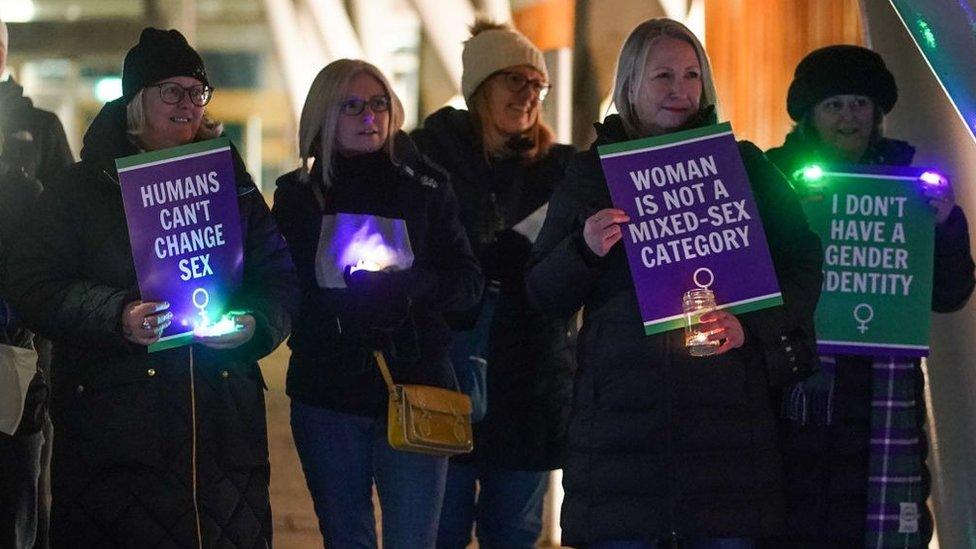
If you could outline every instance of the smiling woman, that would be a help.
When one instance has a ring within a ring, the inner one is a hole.
[[[232,146],[233,180],[219,181],[209,171],[143,187],[142,201],[159,204],[212,192],[223,183],[234,186],[242,240],[242,275],[225,304],[243,328],[219,335],[198,334],[193,345],[147,353],[147,349],[175,319],[167,304],[140,293],[126,223],[115,159],[210,138],[220,127],[208,126],[202,109],[211,95],[204,62],[179,31],[146,28],[126,56],[122,75],[123,96],[104,105],[85,133],[82,161],[61,171],[38,200],[35,223],[23,229],[24,238],[11,251],[6,280],[19,313],[53,341],[52,377],[54,434],[52,534],[52,546],[191,546],[270,547],[272,531],[268,489],[269,471],[262,379],[256,361],[273,350],[290,332],[290,309],[298,298],[293,265],[268,208]],[[222,224],[200,226],[210,214],[204,198],[194,209],[170,203],[159,220],[179,232],[153,243],[156,257],[182,255],[180,279],[186,280],[211,274],[208,255],[192,253],[224,243]]]
[[[509,26],[477,18],[462,52],[462,90],[469,110],[446,107],[429,116],[414,135],[422,151],[447,170],[459,199],[461,220],[491,285],[477,306],[450,319],[456,337],[451,357],[457,373],[479,400],[484,419],[475,426],[475,452],[470,456],[455,456],[451,461],[437,547],[464,547],[469,543],[476,516],[479,541],[486,546],[533,547],[541,531],[543,502],[549,470],[561,467],[573,364],[571,342],[576,329],[573,318],[545,319],[526,302],[523,279],[525,264],[536,232],[522,228],[541,223],[548,201],[574,150],[571,146],[553,143],[554,135],[542,119],[543,102],[549,89],[548,70],[542,52],[527,38]]]
[[[698,40],[684,25],[669,19],[650,19],[633,30],[620,52],[613,96],[620,115],[609,115],[597,127],[597,140],[589,150],[576,156],[552,198],[546,221],[533,250],[525,285],[531,303],[552,316],[583,308],[583,322],[568,433],[568,457],[564,468],[563,543],[594,548],[629,547],[644,549],[675,544],[692,547],[753,548],[755,539],[779,533],[784,515],[780,492],[780,464],[768,385],[810,367],[813,357],[813,312],[820,290],[820,248],[818,238],[809,230],[797,197],[781,174],[752,143],[740,142],[739,150],[769,243],[786,307],[734,315],[722,310],[701,317],[720,352],[710,357],[689,357],[681,330],[646,336],[641,322],[627,255],[619,243],[628,215],[612,206],[596,147],[714,124],[716,99],[707,55]],[[636,219],[632,235],[662,237],[643,246],[641,258],[647,268],[676,261],[676,256],[701,256],[746,246],[753,235],[723,226],[744,213],[737,205],[725,210],[709,210],[708,217],[657,214],[654,225]],[[681,166],[630,173],[637,188],[668,184],[669,179],[714,173],[711,162],[701,158]],[[715,229],[693,238],[680,235],[697,224],[711,224]],[[676,299],[655,287],[657,299]],[[686,200],[677,192],[675,206]]]

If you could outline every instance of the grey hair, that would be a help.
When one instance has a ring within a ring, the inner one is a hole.
[[[387,141],[384,146],[391,160],[397,164],[394,149],[394,135],[401,129],[404,119],[404,110],[401,102],[387,79],[377,67],[365,61],[356,59],[340,59],[325,66],[317,75],[312,83],[300,116],[299,131],[300,181],[309,182],[311,158],[323,163],[322,170],[324,185],[330,186],[333,175],[333,161],[336,150],[336,132],[342,103],[345,99],[350,82],[360,73],[368,74],[380,82],[390,99],[390,111]]]
[[[127,126],[126,130],[130,140],[136,145],[141,147],[141,135],[145,133],[148,128],[148,120],[145,107],[145,92],[147,88],[141,88],[132,98],[126,106],[126,118]],[[201,124],[193,141],[201,141],[218,137],[223,134],[224,127],[222,123],[210,117],[208,113],[204,111]]]
[[[630,137],[642,137],[643,130],[634,105],[639,90],[643,81],[647,58],[652,47],[664,36],[684,41],[693,47],[701,68],[702,90],[699,106],[700,111],[714,105],[717,109],[717,100],[712,72],[708,58],[700,41],[687,27],[676,21],[665,18],[654,18],[641,23],[630,34],[622,47],[618,60],[613,93],[613,102],[622,120],[625,130]]]

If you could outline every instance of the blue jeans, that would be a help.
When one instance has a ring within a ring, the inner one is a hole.
[[[38,522],[38,480],[41,470],[41,450],[45,434],[41,431],[32,434],[12,436],[0,433],[0,547],[30,548],[34,546]]]
[[[394,450],[387,441],[387,427],[384,421],[302,404],[293,400],[291,404],[291,427],[326,547],[347,548],[375,548],[377,544],[372,499],[372,488],[375,480],[382,514],[382,535],[384,548],[434,548],[446,477],[447,458]]]
[[[543,499],[547,488],[548,472],[506,470],[494,467],[457,463],[453,461],[449,464],[447,484],[437,541],[437,548],[450,549],[464,548],[471,540],[472,524],[476,523],[476,534],[480,548],[533,548],[541,533],[542,523]],[[480,491],[476,490],[476,484],[480,484]]]
[[[693,538],[685,540],[681,546],[685,549],[755,549],[755,544],[754,540],[747,538]],[[658,542],[649,542],[632,540],[626,541],[623,540],[619,541],[603,541],[590,544],[588,549],[658,549],[660,546]]]

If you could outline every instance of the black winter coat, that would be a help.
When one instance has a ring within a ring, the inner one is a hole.
[[[516,470],[549,470],[562,468],[575,362],[572,347],[575,337],[575,315],[551,320],[530,305],[525,290],[524,276],[531,249],[530,240],[510,229],[548,202],[555,186],[562,178],[575,149],[566,145],[553,145],[547,155],[532,165],[526,167],[518,157],[486,159],[480,139],[474,129],[469,112],[446,107],[427,118],[423,128],[412,133],[421,151],[447,170],[459,202],[460,218],[488,280],[500,283],[500,295],[490,329],[487,362],[487,416],[475,426],[475,453],[453,458],[462,461],[486,459],[490,464]],[[456,328],[467,329],[466,325],[480,310],[480,306],[452,319]]]
[[[36,178],[45,183],[52,179],[60,170],[74,161],[64,130],[56,115],[50,112],[34,107],[32,101],[23,95],[23,88],[11,78],[0,83],[0,129],[3,133],[4,151],[0,159],[15,165],[24,167],[28,175]]]
[[[686,537],[759,537],[775,534],[784,527],[780,460],[775,441],[775,419],[762,341],[781,327],[766,322],[775,309],[738,315],[747,335],[743,346],[721,355],[702,359],[688,356],[680,330],[645,337],[630,271],[622,246],[615,246],[605,258],[598,258],[585,244],[581,230],[589,215],[612,206],[595,145],[627,140],[620,119],[615,114],[597,126],[598,140],[589,151],[578,154],[551,202],[548,217],[533,253],[534,264],[527,277],[529,296],[543,311],[560,316],[584,306],[569,436],[570,454],[564,473],[565,500],[562,513],[563,541],[573,546],[602,540]],[[753,144],[742,142],[739,149],[751,182],[790,318],[810,319],[820,292],[820,239],[809,230],[797,198],[784,178]]]
[[[862,547],[865,534],[871,422],[872,358],[860,356],[837,356],[833,398],[833,424],[797,426],[784,420],[781,429],[788,498],[788,539],[776,540],[775,547]],[[936,226],[932,307],[935,312],[952,312],[964,307],[976,283],[966,217],[960,208],[956,206],[945,223]],[[917,430],[923,465],[923,493],[919,494],[921,540],[926,544],[932,536],[932,518],[925,503],[930,491],[929,473],[925,464],[928,447],[924,426],[926,418],[925,379],[919,360],[915,360]],[[769,150],[766,155],[785,173],[790,174],[814,161],[831,162],[816,144],[794,132],[788,135],[783,146]],[[905,166],[911,164],[915,149],[904,141],[882,139],[867,150],[860,164]]]
[[[121,99],[105,105],[87,131],[81,161],[62,172],[43,192],[25,236],[14,244],[9,271],[10,295],[28,325],[54,343],[52,416],[54,427],[52,541],[58,547],[183,547],[196,545],[198,517],[204,547],[270,547],[272,532],[268,489],[269,473],[263,380],[256,361],[270,352],[288,335],[297,286],[291,260],[267,206],[237,157],[235,163],[244,251],[243,283],[228,305],[251,313],[258,324],[252,341],[233,350],[217,351],[197,345],[147,354],[146,348],[129,343],[121,333],[121,314],[125,304],[139,298],[135,273],[114,159],[139,152],[126,136],[125,106]]]
[[[36,108],[31,100],[23,95],[23,89],[12,77],[0,83],[0,142],[2,149],[0,156],[0,273],[6,260],[6,245],[21,229],[26,213],[46,183],[60,170],[74,162],[64,130],[57,116],[50,112]],[[37,342],[41,352],[39,372],[31,382],[24,408],[24,413],[17,434],[32,434],[42,429],[46,416],[46,404],[49,388],[45,377],[50,359],[47,342]],[[24,347],[30,347],[34,341],[32,332],[18,325],[15,312],[0,296],[0,343]],[[2,284],[4,275],[0,274],[0,295],[3,296]]]
[[[355,414],[385,419],[388,392],[370,351],[351,318],[352,297],[347,289],[325,289],[318,286],[315,273],[315,260],[323,213],[311,188],[318,184],[325,198],[325,214],[346,213],[369,214],[405,221],[415,259],[411,270],[413,295],[409,319],[394,337],[397,353],[387,359],[395,382],[433,385],[452,389],[457,386],[447,358],[451,335],[442,313],[471,307],[482,291],[482,275],[457,217],[457,202],[441,171],[423,163],[406,134],[398,134],[397,152],[403,163],[395,167],[385,151],[351,158],[337,157],[332,188],[326,190],[322,182],[321,162],[316,161],[308,182],[300,181],[297,170],[278,179],[273,210],[295,260],[302,292],[300,311],[289,344],[292,350],[287,377],[287,394],[302,403]]]

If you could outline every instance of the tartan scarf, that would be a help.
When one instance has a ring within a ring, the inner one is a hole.
[[[912,360],[889,357],[877,357],[872,365],[872,389],[867,521],[865,533],[865,546],[877,548],[907,548],[921,546],[919,520],[927,503],[922,498],[922,464],[920,452],[920,436],[917,419],[915,364]]]
[[[917,413],[915,361],[890,357],[876,357],[872,365],[872,383],[867,491],[867,510],[865,518],[865,548],[913,548],[922,546],[919,520],[926,511],[922,491],[922,465]],[[810,377],[795,384],[783,394],[783,416],[801,425],[832,425],[834,412],[834,382],[837,363],[835,356],[820,356],[821,369]]]

